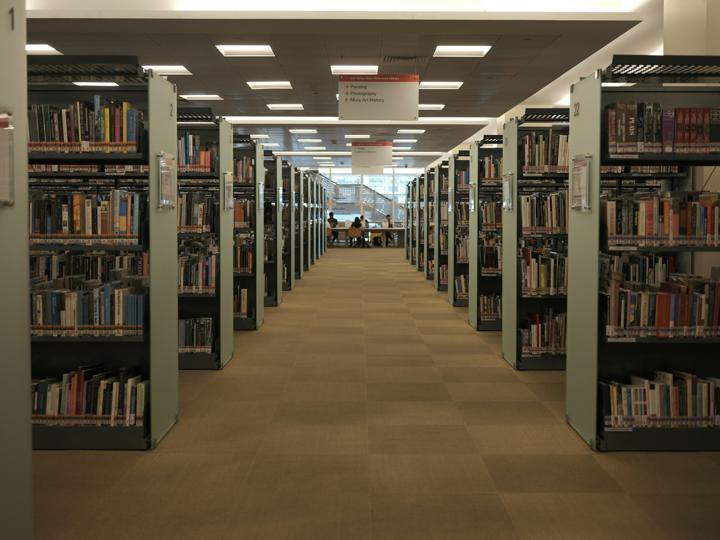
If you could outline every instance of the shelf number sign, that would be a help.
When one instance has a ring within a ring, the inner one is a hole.
[[[233,173],[229,171],[225,171],[223,174],[224,205],[224,210],[232,210],[234,207],[233,179]]]
[[[175,156],[167,153],[160,153],[157,157],[159,174],[158,175],[159,189],[158,208],[163,209],[173,209],[176,207],[177,193],[177,166]]]
[[[14,163],[13,159],[14,153],[14,129],[11,115],[4,113],[0,113],[0,205],[9,206],[13,205],[14,201]]]
[[[513,211],[513,173],[507,173],[502,176],[502,209],[506,211]]]
[[[570,178],[571,209],[582,211],[590,211],[589,191],[590,160],[590,156],[577,156],[572,159],[572,164]]]

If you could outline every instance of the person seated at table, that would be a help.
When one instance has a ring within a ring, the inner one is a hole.
[[[338,221],[334,216],[334,212],[330,212],[327,221],[328,224],[326,234],[329,238],[331,246],[337,242],[339,233],[337,229]]]
[[[362,247],[366,248],[370,246],[367,241],[367,236],[369,233],[369,229],[370,227],[368,222],[362,214],[359,219],[361,224],[362,230],[361,241]]]
[[[393,228],[393,225],[391,215],[388,213],[382,223],[382,229],[389,229]],[[392,241],[392,231],[386,230],[383,234],[385,242],[385,247],[388,247]]]
[[[363,237],[362,222],[361,224],[360,218],[356,217],[350,226],[348,231],[349,243],[350,247],[359,247],[361,244],[361,240]]]

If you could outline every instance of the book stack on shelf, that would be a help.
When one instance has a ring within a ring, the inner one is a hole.
[[[423,272],[425,267],[426,245],[426,239],[425,235],[426,231],[425,223],[426,217],[426,196],[427,190],[426,188],[427,178],[424,173],[416,179],[416,200],[417,216],[415,233],[417,254],[416,261],[417,262],[416,269]]]
[[[154,157],[162,152],[174,157],[176,97],[174,87],[164,79],[142,70],[134,57],[33,57],[28,59],[30,140],[29,144],[30,178],[29,192],[30,232],[33,446],[37,449],[146,449],[155,446],[175,423],[177,414],[177,339],[176,218],[173,210],[161,209],[157,190],[148,188],[159,181],[159,167]],[[113,73],[96,80],[119,83],[118,89],[79,88],[72,83],[85,73]],[[150,101],[167,107],[148,108]]]
[[[417,237],[418,229],[418,179],[416,178],[410,182],[410,197],[408,207],[410,218],[410,264],[414,267],[418,268],[418,241]]]
[[[507,124],[505,129],[504,162],[505,171],[513,175],[512,186],[513,209],[503,212],[503,240],[518,247],[504,252],[503,273],[503,353],[507,361],[517,369],[565,369],[566,330],[567,236],[569,149],[569,109],[552,108],[548,109],[527,109],[523,117]]]
[[[438,181],[435,186],[438,209],[436,216],[435,233],[436,244],[435,257],[435,267],[437,271],[435,275],[435,286],[438,291],[446,291],[448,288],[448,242],[449,196],[448,177],[449,165],[449,161],[443,161],[437,170],[437,175]]]
[[[259,171],[256,164],[263,162],[263,150],[261,145],[257,145],[248,138],[235,134],[233,147],[234,165],[233,256],[233,317],[235,330],[252,330],[259,329],[264,320],[264,242],[258,242],[257,238],[264,238],[264,187],[265,174],[262,166]]]
[[[302,279],[304,269],[303,264],[304,227],[303,182],[303,174],[299,169],[293,168],[293,173],[292,180],[293,190],[294,240],[294,264],[295,274],[294,279]]]
[[[720,165],[719,92],[720,57],[686,56],[615,56],[609,68],[573,85],[573,98],[586,113],[571,120],[571,132],[583,134],[578,143],[571,142],[571,155],[593,155],[588,168],[590,208],[582,212],[570,210],[568,309],[568,422],[596,450],[691,450],[716,451],[720,449],[720,372],[716,361],[720,338],[720,230],[720,194],[706,191],[702,183],[693,184],[693,165]]]
[[[490,331],[501,331],[502,305],[502,212],[501,208],[502,180],[503,140],[502,135],[487,135],[471,148],[471,183],[474,187],[469,194],[472,198],[470,217],[469,248],[470,263],[469,276],[469,324],[477,330]]]
[[[424,273],[427,280],[434,280],[435,262],[435,246],[436,214],[437,210],[436,197],[437,167],[433,167],[426,170],[424,190],[426,194],[426,201],[423,226],[424,232],[424,241],[425,251],[424,258],[425,262]]]
[[[264,307],[272,307],[277,306],[281,303],[283,266],[282,255],[282,224],[281,201],[282,194],[281,161],[277,162],[271,151],[265,151],[264,159],[265,179],[264,202],[264,283]]]
[[[313,227],[311,222],[312,216],[312,193],[311,186],[312,184],[309,172],[302,173],[302,221],[303,225],[302,238],[302,250],[303,272],[309,271],[312,263],[311,258],[311,248]]]
[[[448,299],[452,306],[469,306],[469,282],[469,253],[470,201],[470,151],[461,151],[460,153],[451,157],[448,172],[451,183],[449,187],[448,206],[448,279],[453,281],[454,286],[448,288]]]
[[[291,290],[294,282],[294,221],[295,213],[293,207],[293,202],[292,178],[295,170],[287,163],[279,159],[277,165],[278,170],[280,173],[281,186],[278,191],[281,206],[282,226],[282,290],[287,291]]]

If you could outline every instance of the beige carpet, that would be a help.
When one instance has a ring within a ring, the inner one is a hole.
[[[564,378],[562,373],[516,373],[500,357],[500,334],[479,334],[467,326],[465,311],[448,306],[446,298],[405,261],[402,249],[331,249],[284,300],[281,307],[267,309],[265,326],[258,332],[236,334],[236,357],[222,372],[182,372],[180,422],[153,452],[35,452],[35,517],[37,539],[339,539],[605,539],[717,538],[720,501],[720,456],[708,454],[593,454],[564,422]]]

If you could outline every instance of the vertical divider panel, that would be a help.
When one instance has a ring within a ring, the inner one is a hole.
[[[220,239],[220,252],[219,315],[220,341],[219,362],[221,367],[228,363],[232,358],[234,353],[233,299],[233,244],[234,224],[233,209],[225,209],[226,198],[225,200],[224,177],[226,172],[233,172],[233,136],[232,127],[226,120],[220,120],[219,125],[219,140],[220,216],[219,223]]]
[[[277,156],[276,160],[275,213],[275,235],[276,239],[275,246],[276,274],[275,272],[277,306],[279,306],[282,302],[284,264],[283,249],[283,217],[282,213],[283,197],[283,159]]]
[[[478,326],[478,281],[479,277],[478,258],[479,213],[478,203],[479,201],[478,196],[480,184],[479,179],[479,147],[477,143],[472,143],[470,151],[470,185],[469,202],[470,212],[469,216],[468,247],[469,268],[468,279],[468,322],[476,330]]]
[[[296,244],[297,240],[296,219],[297,219],[296,214],[297,210],[295,205],[296,201],[295,192],[296,169],[293,164],[290,171],[289,186],[289,232],[290,236],[289,240],[290,260],[290,265],[289,269],[290,275],[290,286],[291,290],[295,288],[296,274]]]
[[[256,262],[255,275],[255,330],[259,329],[262,325],[264,321],[264,295],[265,285],[264,252],[264,210],[265,184],[266,170],[264,166],[264,149],[262,144],[256,144],[255,167],[255,196],[256,200],[255,207],[255,241],[256,253],[255,258]]]
[[[503,270],[502,289],[502,349],[505,360],[513,367],[517,367],[518,325],[517,311],[518,307],[517,289],[518,249],[518,203],[517,198],[518,156],[518,119],[513,119],[504,125],[503,144],[503,175],[511,175],[511,187],[512,209],[503,209],[502,215],[503,235],[502,266]]]
[[[455,179],[455,165],[456,157],[450,154],[448,161],[448,242],[447,289],[448,302],[453,306],[455,302],[455,232],[456,227],[455,206],[455,192],[456,188]]]
[[[435,290],[440,290],[440,231],[441,199],[441,170],[439,165],[436,165],[434,169],[435,180],[433,188],[434,189],[435,211],[433,217],[434,222],[433,231],[433,240],[434,248],[433,252],[434,260],[434,272],[433,279]]]

